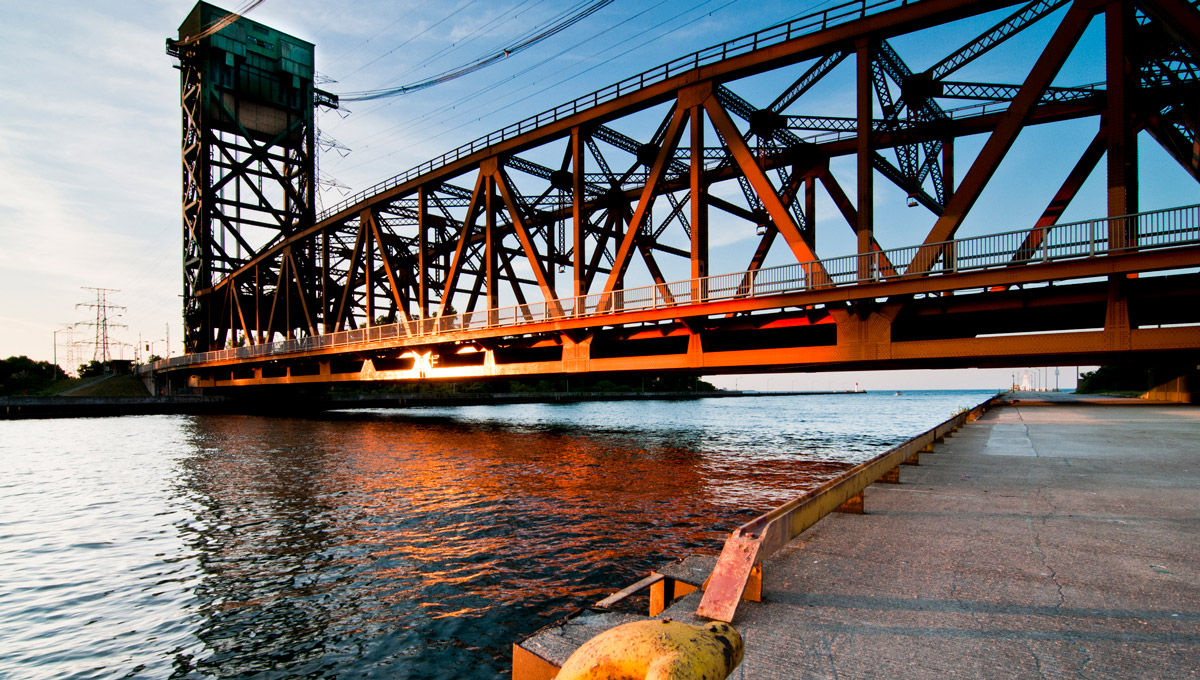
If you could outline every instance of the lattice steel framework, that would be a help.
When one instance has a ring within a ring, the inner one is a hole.
[[[260,253],[285,243],[280,269],[264,270],[252,285],[241,286],[243,295],[266,295],[291,278],[310,288],[319,283],[314,244],[287,244],[289,238],[312,225],[315,218],[315,105],[336,105],[336,100],[314,88],[313,45],[240,16],[215,32],[208,30],[230,15],[225,11],[200,1],[180,27],[178,40],[167,39],[167,53],[179,59],[181,75],[184,253],[184,343],[188,352],[202,351],[225,344],[229,329],[218,316],[225,304],[210,292]],[[304,310],[287,298],[280,312],[285,319]]]
[[[1097,121],[1096,135],[1013,257],[1014,264],[1037,248],[1101,159],[1107,157],[1107,206],[1096,212],[1117,216],[1138,212],[1137,132],[1145,130],[1193,177],[1200,179],[1196,110],[1200,88],[1200,15],[1194,3],[1181,0],[1037,0],[1023,4],[998,0],[885,0],[846,4],[697,52],[493,133],[377,185],[310,220],[311,181],[284,194],[296,201],[272,213],[275,237],[238,257],[210,244],[189,251],[188,290],[206,304],[191,312],[196,332],[210,348],[241,341],[253,345],[398,322],[402,337],[432,317],[538,303],[562,315],[617,312],[632,263],[667,296],[673,295],[663,262],[684,263],[696,289],[710,273],[709,219],[714,209],[743,222],[759,239],[746,267],[747,282],[781,246],[819,283],[825,275],[816,251],[816,191],[823,188],[857,238],[859,278],[917,276],[949,265],[948,246],[1022,130],[1031,125],[1090,118]],[[876,178],[891,183],[932,216],[925,242],[906,262],[891,262],[876,238]],[[915,305],[912,293],[807,311],[837,325],[839,345],[853,337],[886,343]],[[1021,83],[957,81],[950,77],[1031,26],[1043,21],[1058,21]],[[1002,13],[996,24],[921,70],[911,69],[892,39],[990,12]],[[1092,22],[1103,24],[1106,76],[1103,82],[1051,85]],[[857,116],[834,117],[806,108],[806,95],[834,73],[852,73]],[[749,77],[794,67],[796,72],[771,100],[756,104],[735,91]],[[954,174],[954,141],[970,134],[987,138],[959,181]],[[1119,281],[1115,281],[1102,324],[1129,326]],[[852,198],[831,170],[831,160],[848,156],[858,160]],[[624,120],[653,111],[662,117],[641,140],[621,129]],[[1108,237],[1114,250],[1137,244],[1132,221]],[[290,172],[265,171],[300,182],[301,156],[278,155]],[[206,208],[222,226],[233,219],[218,210],[249,205],[216,201]],[[260,141],[237,151],[268,161]],[[301,157],[311,163],[311,133]],[[205,187],[201,168],[187,174]],[[185,68],[185,113],[190,109]],[[598,293],[593,310],[583,303]]]

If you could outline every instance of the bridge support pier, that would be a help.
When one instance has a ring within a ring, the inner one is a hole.
[[[845,514],[865,514],[864,492],[861,491],[848,499],[834,511]]]
[[[1193,386],[1200,384],[1200,364],[1174,367],[1155,367],[1150,370],[1150,387],[1143,396],[1150,400],[1168,401],[1184,403],[1198,403],[1197,396],[1193,390]]]

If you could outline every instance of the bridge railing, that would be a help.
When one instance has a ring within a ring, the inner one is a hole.
[[[607,314],[615,314],[749,298],[755,298],[826,288],[862,285],[909,278],[1100,257],[1111,254],[1200,244],[1200,204],[1131,215],[1052,225],[1032,230],[1020,230],[787,265],[618,290],[556,301],[526,304],[404,321],[397,323],[164,359],[151,366],[156,370],[202,362],[243,359],[353,345],[393,342],[399,340]]]
[[[859,19],[875,13],[915,3],[921,0],[853,0],[716,45],[686,55],[517,122],[481,137],[357,193],[322,212],[316,219],[320,222],[350,207],[361,203],[373,196],[406,183],[477,152],[536,129],[669,79],[690,70],[738,56]]]

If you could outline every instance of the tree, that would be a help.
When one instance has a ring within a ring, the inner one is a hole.
[[[1149,368],[1145,366],[1124,364],[1099,367],[1096,371],[1082,373],[1076,392],[1082,394],[1112,392],[1145,392],[1150,388],[1149,379]]]
[[[9,356],[0,363],[0,394],[9,395],[19,395],[40,392],[48,388],[58,380],[66,379],[66,374],[60,367],[45,361],[34,361],[25,356]]]
[[[105,374],[105,366],[101,361],[93,360],[85,364],[80,364],[78,371],[79,378],[85,378],[101,376]]]

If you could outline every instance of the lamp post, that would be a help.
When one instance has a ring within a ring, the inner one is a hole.
[[[155,355],[153,348],[156,343],[163,343],[167,342],[163,339],[150,339],[145,341],[146,344],[144,345],[145,349],[149,352],[151,356]]]

